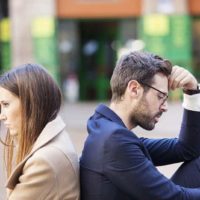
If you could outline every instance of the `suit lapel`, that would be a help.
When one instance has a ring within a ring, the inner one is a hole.
[[[101,104],[96,108],[96,112],[111,120],[112,121],[113,121],[121,125],[126,128],[126,127],[121,118],[114,112],[108,107],[103,104]]]
[[[96,112],[113,121],[121,125],[126,128],[127,128],[119,116],[115,113],[109,108],[106,106],[102,104],[101,104],[96,108]],[[141,148],[143,152],[147,157],[150,161],[152,161],[149,153],[145,146],[144,146],[142,142],[140,142],[141,146]],[[135,133],[133,131],[132,133],[134,136],[135,137],[139,139]]]

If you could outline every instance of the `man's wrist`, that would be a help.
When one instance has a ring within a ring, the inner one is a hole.
[[[183,92],[186,94],[190,95],[199,94],[200,92],[200,84],[197,84],[197,88],[195,90],[191,90],[183,89]]]

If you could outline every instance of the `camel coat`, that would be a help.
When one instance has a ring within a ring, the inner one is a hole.
[[[58,116],[57,118],[47,124],[36,141],[31,151],[25,158],[22,162],[18,164],[9,178],[6,185],[8,189],[8,194],[7,199],[10,200],[79,200],[80,193],[79,184],[79,170],[78,159],[77,155],[74,150],[73,146],[67,133],[64,129],[65,125],[61,118]]]

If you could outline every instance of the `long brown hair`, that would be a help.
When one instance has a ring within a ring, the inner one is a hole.
[[[21,131],[18,135],[18,146],[16,154],[16,164],[23,160],[26,155],[30,152],[34,143],[47,123],[55,119],[60,109],[61,103],[61,93],[59,88],[53,79],[45,69],[41,66],[37,64],[26,64],[14,68],[6,73],[0,77],[0,86],[8,90],[19,98],[21,103],[21,116],[22,122],[21,127]],[[13,147],[12,138],[7,131],[6,139],[5,143],[7,144],[5,147],[5,158],[7,174],[9,176],[12,170],[13,154]]]

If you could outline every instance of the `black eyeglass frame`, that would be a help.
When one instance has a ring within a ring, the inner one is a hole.
[[[162,99],[163,99],[163,103],[161,104],[164,104],[168,98],[169,97],[167,93],[163,92],[156,88],[146,83],[140,82],[139,83],[152,89],[156,91],[157,91],[163,95],[164,95]]]

